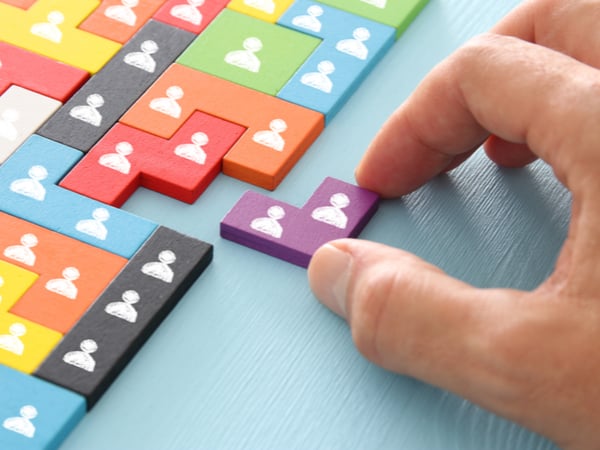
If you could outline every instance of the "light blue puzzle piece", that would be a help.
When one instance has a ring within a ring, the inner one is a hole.
[[[0,449],[15,450],[48,450],[57,449],[62,442],[83,417],[86,411],[85,399],[79,395],[37,378],[0,365]]]
[[[80,151],[34,134],[0,167],[0,210],[10,214],[124,257],[130,258],[155,230],[157,224],[68,190],[56,185],[66,173],[83,156]]]
[[[278,93],[278,97],[325,114],[327,122],[331,120],[349,97],[391,46],[394,42],[395,30],[390,27],[323,4],[307,0],[297,0],[279,20],[278,24],[319,38],[323,41],[294,75]]]

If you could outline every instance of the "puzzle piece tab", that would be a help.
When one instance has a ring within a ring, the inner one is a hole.
[[[34,284],[39,276],[35,273],[24,269],[8,262],[0,260],[0,314],[9,310],[30,288]]]
[[[82,156],[81,152],[34,134],[0,167],[0,194],[3,200],[0,204],[0,210],[73,238],[127,258],[134,254],[156,228],[156,224],[147,220],[80,195],[55,185],[64,175]]]
[[[234,144],[245,131],[243,127],[200,112],[196,111],[173,136],[168,140],[143,131],[120,124],[115,125],[101,140],[67,175],[61,182],[60,186],[114,206],[120,207],[138,187],[142,186],[192,204],[220,172],[224,155]]]
[[[246,127],[246,131],[225,156],[223,162],[223,172],[233,177],[271,190],[275,188],[321,132],[324,126],[323,115],[279,99],[209,75],[175,63],[159,79],[134,105],[120,120],[124,124],[148,131],[164,138],[170,138],[194,111],[198,110]]]
[[[211,261],[212,257],[212,246],[201,241],[180,234],[161,226],[156,232],[131,260],[115,280],[36,372],[35,375],[83,395],[87,401],[88,409],[92,408],[111,383]]]
[[[14,450],[52,450],[57,449],[66,437],[85,415],[85,401],[81,396],[42,380],[0,365],[0,428],[0,448]]]
[[[207,2],[203,0],[167,0],[164,4],[154,15],[154,19],[196,34],[200,34],[227,5],[230,0],[214,0]]]
[[[303,207],[298,208],[251,191],[246,192],[221,222],[220,232],[222,237],[303,267],[307,267],[314,252],[322,245],[331,240],[357,236],[375,213],[378,205],[378,195],[372,192],[332,178],[326,178]]]
[[[295,0],[231,0],[227,6],[228,8],[270,23],[275,23],[278,19]]]
[[[320,43],[319,39],[227,9],[226,8],[177,60],[178,63],[274,96],[297,70],[304,61]]]
[[[92,73],[97,72],[119,49],[120,45],[115,42],[78,29],[78,24],[98,6],[98,0],[79,0],[75,2],[71,0],[38,0],[29,9],[25,10],[0,2],[0,40],[8,43],[74,66]]]

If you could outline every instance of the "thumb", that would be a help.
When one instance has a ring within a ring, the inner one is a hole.
[[[320,301],[336,313],[348,320],[356,346],[368,359],[390,370],[415,377],[454,392],[493,410],[502,411],[510,398],[514,397],[513,368],[509,361],[507,344],[500,345],[512,331],[520,328],[515,316],[528,317],[527,311],[523,311],[523,298],[527,293],[502,289],[477,289],[447,275],[434,266],[409,253],[372,242],[346,239],[327,243],[315,253],[307,270],[311,287]],[[514,313],[518,302],[519,314]]]

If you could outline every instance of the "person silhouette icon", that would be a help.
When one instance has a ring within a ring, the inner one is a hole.
[[[101,155],[98,161],[100,165],[124,174],[130,174],[131,164],[127,157],[128,156],[133,153],[133,146],[129,142],[123,141],[116,144],[115,149],[115,153],[108,153]]]
[[[324,60],[319,63],[317,67],[318,72],[312,72],[302,75],[300,82],[305,85],[321,91],[325,93],[331,93],[333,88],[333,83],[329,77],[329,75],[335,71],[335,66],[330,60]]]
[[[254,218],[251,222],[250,227],[254,230],[278,239],[282,237],[283,229],[279,221],[285,217],[285,211],[283,207],[275,205],[268,208],[267,213],[267,217]]]
[[[201,165],[205,164],[207,155],[202,146],[207,144],[209,140],[208,136],[202,132],[196,132],[191,137],[191,143],[181,144],[176,147],[174,152],[176,155],[194,162]]]
[[[270,130],[263,130],[256,132],[253,136],[252,140],[257,143],[266,147],[268,147],[280,152],[284,150],[285,146],[285,141],[280,134],[287,130],[287,123],[282,119],[275,119],[270,122],[269,126]]]
[[[194,25],[198,26],[202,23],[203,17],[199,9],[203,5],[206,0],[187,0],[187,4],[181,4],[173,6],[170,11],[171,16],[190,23]]]
[[[16,355],[21,356],[23,355],[25,348],[24,343],[19,338],[26,334],[27,331],[26,326],[18,322],[16,322],[9,326],[9,334],[0,335],[0,348]]]
[[[336,50],[362,60],[366,60],[368,56],[368,49],[364,43],[366,41],[370,38],[370,31],[364,27],[358,27],[353,32],[353,39],[346,39],[338,41],[336,45]]]
[[[133,10],[138,4],[138,0],[121,0],[121,5],[116,5],[110,6],[105,10],[104,15],[109,18],[122,23],[129,26],[134,26],[137,20],[137,15]]]
[[[174,274],[169,265],[175,262],[176,256],[174,252],[170,250],[164,250],[159,253],[158,257],[159,261],[151,262],[144,264],[141,270],[142,273],[168,283],[173,281]]]
[[[0,116],[0,138],[10,141],[16,141],[19,133],[15,123],[19,120],[20,116],[19,112],[15,109],[9,108],[4,110]]]
[[[273,14],[276,6],[274,0],[244,0],[244,4],[264,12],[268,14]]]
[[[151,100],[150,104],[150,108],[156,111],[175,118],[179,118],[181,114],[181,107],[177,101],[184,97],[184,92],[182,88],[178,86],[170,86],[166,92],[166,97],[159,98]]]
[[[378,8],[383,9],[386,7],[387,1],[388,0],[360,0],[361,2],[374,6]]]
[[[25,405],[19,411],[20,417],[12,417],[8,418],[3,421],[3,428],[22,435],[28,438],[33,438],[35,434],[36,429],[31,420],[38,416],[38,410],[33,405]]]
[[[292,24],[299,27],[315,32],[321,32],[322,24],[318,18],[322,15],[324,11],[322,7],[318,5],[311,5],[307,10],[307,14],[294,17],[292,20]]]
[[[106,222],[110,217],[109,211],[105,208],[100,207],[95,209],[92,214],[92,219],[84,219],[79,221],[76,225],[76,230],[101,240],[106,240],[108,233],[107,229],[103,222]]]
[[[151,55],[155,54],[159,49],[158,44],[152,40],[147,40],[141,43],[140,52],[132,52],[125,55],[124,62],[129,65],[140,69],[150,73],[154,73],[156,69],[156,62]]]
[[[102,121],[102,116],[97,109],[104,105],[104,98],[99,94],[92,94],[87,97],[86,101],[87,105],[80,105],[73,107],[68,114],[73,118],[84,122],[94,126],[99,127]]]
[[[262,42],[259,38],[253,37],[248,37],[243,42],[244,50],[237,50],[227,53],[225,57],[225,62],[229,64],[246,70],[255,73],[259,73],[261,62],[255,53],[261,50],[263,46]]]
[[[325,206],[314,209],[311,215],[313,219],[336,227],[341,229],[345,229],[347,225],[348,219],[342,209],[346,207],[351,203],[347,195],[343,193],[335,193],[330,198],[330,202],[331,206]]]
[[[34,24],[30,29],[32,34],[55,43],[60,43],[62,39],[62,32],[58,26],[64,22],[64,15],[59,11],[53,11],[48,14],[47,18],[48,22]]]
[[[46,190],[41,183],[49,175],[45,167],[40,165],[35,165],[30,168],[28,172],[29,178],[18,179],[13,181],[10,186],[10,190],[15,193],[31,198],[38,201],[44,201],[46,193]]]
[[[37,236],[31,233],[22,234],[20,241],[21,245],[13,245],[6,248],[3,253],[5,257],[19,262],[28,266],[35,266],[36,256],[31,249],[38,244],[38,240]]]
[[[45,288],[50,291],[73,300],[77,298],[78,290],[73,282],[80,277],[80,273],[76,267],[68,267],[63,270],[62,274],[63,278],[51,279],[46,283]]]
[[[131,323],[135,323],[137,319],[138,314],[133,305],[139,302],[140,298],[139,293],[134,290],[128,290],[122,293],[122,301],[113,302],[108,304],[105,308],[105,312],[108,314],[124,320]]]
[[[66,363],[89,372],[94,372],[96,366],[96,362],[91,354],[97,351],[98,347],[97,343],[91,339],[87,339],[80,342],[80,351],[71,351],[65,354],[62,359]]]

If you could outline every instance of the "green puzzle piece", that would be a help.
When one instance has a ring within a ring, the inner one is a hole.
[[[292,76],[320,43],[320,39],[248,16],[231,10],[225,9],[199,36],[178,59],[178,63],[274,96]]]
[[[388,25],[396,29],[396,39],[402,34],[423,8],[427,4],[428,0],[318,0],[319,2],[369,19],[378,22]]]

